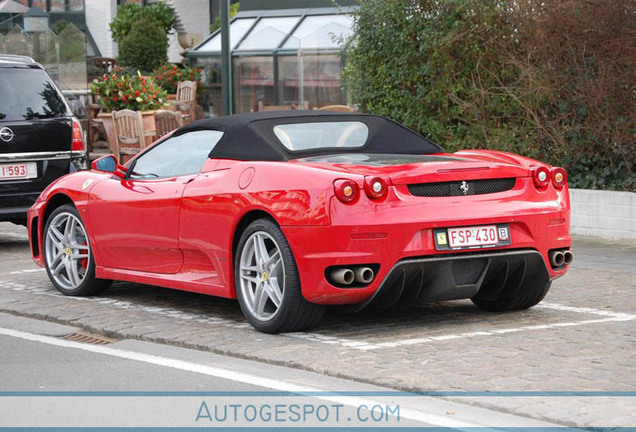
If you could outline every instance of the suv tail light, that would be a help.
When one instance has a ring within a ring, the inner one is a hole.
[[[348,203],[352,202],[358,198],[359,194],[359,189],[358,185],[354,181],[345,179],[339,179],[334,182],[334,192],[336,196],[340,201],[344,203]]]
[[[72,122],[73,126],[72,137],[72,144],[71,151],[85,151],[86,149],[82,128],[80,123],[77,118],[73,117]]]
[[[536,188],[542,190],[547,187],[551,180],[550,171],[545,167],[535,167],[533,170],[533,178],[534,184]]]
[[[366,177],[364,184],[364,189],[367,196],[371,199],[378,200],[384,198],[387,194],[387,182],[383,179],[379,177]]]
[[[567,181],[567,172],[562,167],[556,167],[552,169],[551,175],[553,184],[556,189],[559,190],[563,189],[564,186]]]

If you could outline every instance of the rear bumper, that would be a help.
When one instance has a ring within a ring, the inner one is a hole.
[[[40,193],[41,192],[26,192],[24,193],[0,194],[0,201],[2,204],[0,207],[0,221],[26,222],[28,209],[34,204]]]
[[[427,269],[441,265],[454,267],[465,258],[475,256],[485,258],[493,266],[498,266],[498,259],[490,262],[504,253],[516,254],[521,250],[531,258],[527,258],[529,269],[542,273],[541,279],[551,280],[566,274],[567,266],[553,270],[549,264],[549,251],[553,249],[569,249],[571,244],[569,232],[569,209],[563,208],[547,212],[537,211],[513,215],[508,212],[501,212],[499,216],[477,218],[455,214],[453,219],[431,219],[416,215],[400,218],[384,218],[380,212],[376,213],[373,225],[368,219],[361,225],[336,225],[317,227],[282,227],[293,252],[299,271],[303,296],[309,301],[320,304],[351,304],[369,301],[381,287],[393,284],[393,269],[406,266],[410,278],[411,267],[403,263],[426,260],[426,264],[418,265]],[[509,224],[511,244],[503,247],[463,251],[437,251],[434,240],[434,229],[445,227],[488,225],[491,224]],[[337,287],[329,283],[325,274],[327,268],[333,266],[372,265],[379,267],[373,281],[367,286],[352,288]],[[478,290],[478,286],[468,287],[454,281],[449,284],[449,292],[444,293],[438,290],[436,295],[427,296],[424,292],[417,296],[418,301],[442,300],[452,298],[469,298]],[[440,281],[427,280],[429,285],[440,285],[442,279],[449,281],[448,271],[439,273]],[[351,217],[352,224],[361,218]],[[388,219],[388,224],[379,222]],[[416,217],[423,220],[413,221]]]
[[[50,152],[28,153],[0,154],[0,163],[33,162],[37,164],[38,177],[32,179],[5,181],[0,182],[0,221],[17,221],[26,222],[28,209],[34,204],[41,193],[48,185],[61,176],[87,168],[86,152],[78,151],[76,152]]]

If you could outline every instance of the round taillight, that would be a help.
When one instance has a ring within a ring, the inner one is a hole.
[[[345,203],[349,203],[354,201],[358,197],[359,193],[359,189],[358,184],[351,180],[342,179],[334,181],[334,192],[336,196],[341,202]]]
[[[555,188],[559,190],[563,189],[563,188],[567,181],[567,173],[564,168],[558,167],[556,167],[552,169],[552,182]]]
[[[387,186],[387,182],[383,179],[379,177],[366,177],[364,184],[364,189],[367,196],[371,199],[381,199],[385,197],[388,190]]]
[[[538,189],[545,189],[550,182],[550,174],[549,170],[545,167],[539,167],[534,169],[533,176],[534,185]]]

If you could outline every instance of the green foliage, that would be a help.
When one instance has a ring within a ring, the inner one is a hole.
[[[114,74],[108,75],[104,75],[96,80],[91,86],[91,92],[99,97],[100,103],[109,111],[124,109],[129,109],[141,111],[158,109],[165,105],[167,98],[165,90],[158,86],[153,79],[142,76],[140,73],[131,75],[120,75]]]
[[[391,117],[443,144],[450,151],[471,147],[487,146],[516,152],[523,144],[526,126],[523,121],[521,103],[506,93],[505,87],[513,83],[518,71],[499,56],[500,51],[514,49],[514,41],[503,37],[514,33],[498,1],[476,2],[469,0],[452,0],[441,2],[414,2],[407,0],[370,0],[361,2],[355,17],[356,38],[349,42],[347,53],[348,62],[344,75],[347,88],[355,101],[363,110]]]
[[[218,30],[221,26],[221,17],[217,16],[210,25],[210,33],[213,33]],[[240,4],[238,2],[230,5],[229,14],[231,20],[239,11],[240,9]]]
[[[54,22],[54,23],[50,25],[50,30],[54,32],[58,36],[67,26],[71,24],[68,20],[61,19]]]
[[[61,63],[85,62],[86,56],[85,36],[75,25],[68,21],[64,20],[58,20],[51,26],[51,30],[59,37],[59,56]]]
[[[120,5],[114,19],[109,25],[112,32],[112,37],[115,42],[121,43],[126,36],[130,34],[137,22],[144,17],[151,20],[163,30],[165,35],[173,28],[175,18],[173,10],[162,2],[159,2],[144,6],[134,3]]]
[[[201,74],[201,68],[192,68],[186,65],[182,67],[169,63],[163,65],[154,71],[153,75],[154,81],[169,93],[176,93],[179,81],[195,81],[198,83],[197,88],[197,92],[201,91],[202,87]]]
[[[465,148],[487,148],[515,152],[567,167],[571,185],[578,187],[634,189],[636,165],[636,125],[634,121],[636,85],[633,73],[636,65],[624,57],[636,58],[632,33],[605,34],[606,45],[598,41],[603,28],[617,28],[618,21],[627,29],[635,29],[634,15],[624,3],[634,0],[616,0],[615,5],[557,0],[491,0],[483,2],[468,0],[363,0],[354,14],[355,37],[347,41],[345,49],[347,64],[343,76],[349,95],[363,111],[384,115],[399,121],[440,143],[449,151]],[[620,47],[622,55],[614,52],[612,60],[601,48]],[[585,27],[599,30],[591,34]]]
[[[154,70],[167,61],[167,55],[168,41],[163,29],[158,26],[154,21],[146,17],[141,17],[135,24],[128,35],[124,37],[119,46],[119,61],[122,66],[132,67],[145,73]]]

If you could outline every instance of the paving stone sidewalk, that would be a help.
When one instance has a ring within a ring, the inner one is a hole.
[[[636,247],[628,243],[604,243],[583,239],[577,240],[574,249],[577,258],[569,274],[554,283],[551,292],[540,306],[527,311],[502,314],[483,313],[466,301],[441,303],[424,307],[349,314],[331,311],[322,324],[310,333],[267,335],[252,330],[243,320],[236,302],[207,296],[127,283],[117,283],[102,296],[87,299],[63,297],[55,291],[43,271],[39,271],[29,259],[25,230],[8,224],[0,224],[0,311],[74,325],[96,333],[119,339],[139,339],[210,351],[222,354],[293,367],[403,390],[426,391],[635,391],[636,382]],[[514,398],[458,398],[464,402],[570,426],[636,426],[635,398],[552,397]]]

